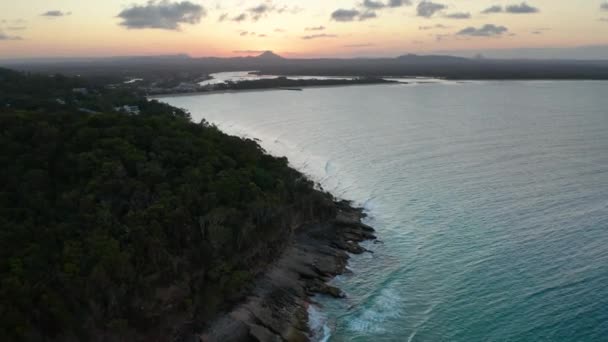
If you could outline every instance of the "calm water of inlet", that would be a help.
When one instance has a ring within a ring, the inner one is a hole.
[[[446,82],[428,84],[365,86],[306,89],[301,92],[269,91],[162,98],[167,103],[190,110],[195,121],[205,118],[228,133],[260,139],[263,147],[274,154],[287,156],[293,165],[321,183],[326,190],[365,206],[383,244],[367,244],[375,253],[354,257],[349,265],[353,272],[333,281],[349,295],[345,301],[318,297],[321,306],[310,308],[316,339],[335,341],[608,341],[608,82]]]

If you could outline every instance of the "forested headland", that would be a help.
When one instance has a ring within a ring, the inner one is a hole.
[[[138,340],[169,340],[173,328],[187,322],[200,326],[240,300],[258,273],[279,255],[297,226],[335,216],[336,207],[331,195],[315,190],[313,183],[288,165],[288,160],[267,155],[255,141],[228,136],[206,122],[192,122],[187,112],[155,101],[149,101],[140,94],[104,88],[102,82],[59,76],[29,75],[0,69],[0,262],[0,337],[3,341]],[[137,106],[138,114],[121,112],[121,106]]]

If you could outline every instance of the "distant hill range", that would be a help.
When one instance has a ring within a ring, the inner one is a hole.
[[[348,59],[334,58],[300,59],[285,58],[269,50],[258,55],[243,57],[220,58],[214,57],[192,58],[186,55],[146,56],[91,58],[69,58],[0,60],[0,66],[26,71],[49,73],[62,73],[70,75],[97,76],[146,77],[147,74],[161,75],[169,75],[177,73],[197,73],[201,74],[228,71],[254,70],[266,74],[287,75],[360,76],[393,76],[438,77],[454,79],[599,79],[604,80],[608,79],[608,60],[582,60],[500,59],[468,58],[445,55],[423,55],[407,54],[393,58],[354,58]]]

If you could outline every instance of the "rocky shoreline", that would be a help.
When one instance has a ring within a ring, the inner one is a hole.
[[[353,208],[348,201],[335,202],[336,214],[333,219],[318,223],[305,224],[295,229],[291,238],[282,254],[257,278],[245,300],[234,308],[211,323],[205,331],[197,335],[196,340],[204,342],[227,341],[310,341],[310,334],[308,323],[308,307],[310,303],[310,295],[323,294],[342,299],[345,295],[341,290],[326,283],[335,276],[344,272],[349,258],[349,253],[358,254],[368,251],[358,244],[363,241],[376,239],[373,228],[361,222],[365,215],[361,208]]]

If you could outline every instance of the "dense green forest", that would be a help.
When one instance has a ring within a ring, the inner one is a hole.
[[[75,78],[26,75],[0,69],[0,252],[0,341],[84,340],[148,340],[146,336],[168,336],[173,328],[187,322],[201,325],[239,298],[257,272],[277,255],[295,225],[300,221],[332,214],[331,196],[315,190],[312,183],[288,166],[287,159],[268,156],[255,141],[228,136],[206,122],[194,123],[186,112],[127,92],[112,90]],[[113,105],[136,104],[142,109],[138,116],[112,111]],[[84,106],[98,113],[83,113],[77,109]],[[87,88],[86,94],[75,94],[73,88]]]

